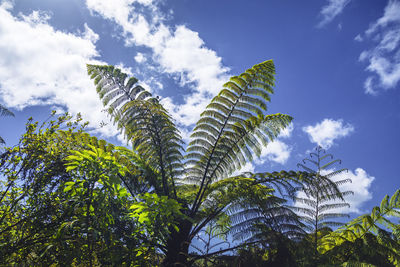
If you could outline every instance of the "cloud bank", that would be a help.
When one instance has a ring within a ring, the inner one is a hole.
[[[8,2],[3,2],[0,6],[0,98],[9,107],[20,109],[28,106],[39,105],[54,105],[54,109],[67,110],[73,114],[81,112],[84,119],[90,121],[92,126],[98,127],[101,121],[108,121],[105,113],[101,112],[103,107],[97,95],[93,83],[86,74],[86,63],[100,63],[96,60],[99,55],[95,45],[99,36],[85,24],[83,32],[69,33],[58,31],[48,24],[49,14],[43,12],[35,11],[28,15],[20,14],[14,17],[10,12],[14,6]],[[112,126],[100,128],[98,132],[106,136],[115,135],[117,132]]]
[[[228,78],[229,68],[222,64],[222,60],[215,51],[208,48],[197,32],[191,30],[184,25],[168,26],[165,22],[167,16],[159,11],[156,1],[120,0],[116,3],[99,0],[87,0],[86,4],[89,10],[115,23],[120,27],[127,46],[142,46],[151,49],[153,61],[160,67],[162,72],[179,76],[180,86],[189,85],[193,92],[184,96],[184,103],[179,105],[174,103],[170,97],[164,98],[162,103],[166,105],[176,122],[182,126],[191,126],[198,120],[200,113],[210,101],[211,97],[218,93]],[[144,59],[144,55],[136,55],[135,60],[139,63]]]

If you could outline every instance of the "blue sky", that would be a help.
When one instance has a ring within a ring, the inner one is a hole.
[[[276,91],[269,106],[269,112],[289,114],[294,117],[293,125],[274,142],[264,149],[261,158],[247,165],[246,170],[265,171],[297,169],[296,165],[319,143],[344,162],[341,166],[350,169],[346,176],[353,179],[353,183],[345,187],[356,193],[348,200],[355,215],[377,205],[385,194],[393,194],[400,186],[398,173],[400,137],[400,0],[325,0],[296,1],[172,0],[18,0],[0,2],[0,101],[15,113],[15,118],[1,117],[0,135],[12,146],[23,132],[26,119],[31,116],[42,121],[53,109],[74,113],[81,112],[94,128],[91,133],[118,143],[121,139],[110,123],[102,129],[98,127],[102,121],[109,122],[85,69],[85,63],[118,65],[127,72],[139,78],[144,86],[159,97],[172,115],[186,140],[201,111],[229,77],[240,73],[255,64],[268,59],[274,59],[277,72]]]

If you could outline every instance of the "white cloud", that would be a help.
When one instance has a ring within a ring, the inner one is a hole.
[[[200,38],[198,33],[189,29],[183,25],[178,25],[174,27],[169,27],[163,23],[164,17],[157,9],[154,4],[151,4],[151,18],[146,18],[146,14],[134,12],[139,8],[136,0],[124,1],[112,6],[103,3],[99,0],[86,0],[87,6],[92,12],[96,12],[105,18],[113,21],[122,28],[127,45],[144,46],[152,50],[151,58],[161,67],[164,72],[178,76],[181,85],[191,85],[192,91],[188,94],[183,96],[184,103],[179,105],[175,103],[171,97],[163,97],[161,102],[180,126],[187,126],[181,128],[182,136],[186,143],[190,140],[188,129],[199,119],[200,113],[210,101],[211,97],[219,92],[223,84],[228,78],[227,73],[229,69],[223,66],[221,58],[212,50],[206,47],[204,41]],[[290,156],[291,148],[280,140],[273,142],[263,149],[259,162],[263,163],[267,160],[278,163],[284,164]],[[293,124],[281,133],[280,138],[289,138],[293,129]],[[134,58],[138,63],[143,56],[138,55]],[[245,169],[254,170],[254,166],[246,165]],[[119,11],[116,6],[124,11]]]
[[[399,22],[400,20],[400,11],[399,13],[400,7],[400,3],[396,0],[388,0],[388,4],[385,8],[384,13],[384,15],[380,18],[373,24],[372,24],[366,32],[367,36],[373,33],[382,27],[386,27],[389,24],[395,22]]]
[[[398,64],[393,64],[390,60],[390,59],[383,57],[378,57],[372,56],[369,60],[369,65],[367,68],[368,71],[375,72],[379,77],[381,86],[385,88],[391,88],[395,87],[400,79],[400,62],[396,63]]]
[[[322,27],[329,23],[336,17],[343,12],[344,8],[349,4],[351,0],[328,0],[328,1],[327,5],[323,6],[320,12],[321,20],[318,25],[318,27]]]
[[[354,38],[355,41],[362,42],[363,40],[362,36],[359,34]]]
[[[332,181],[338,181],[347,179],[351,179],[352,181],[339,186],[340,191],[343,192],[351,191],[355,194],[345,196],[345,200],[351,207],[345,207],[333,209],[328,212],[335,213],[360,213],[364,212],[362,209],[363,204],[372,198],[371,185],[375,178],[367,173],[364,169],[360,168],[356,168],[354,172],[350,170],[350,171],[342,173],[332,177]],[[296,197],[314,199],[311,197],[307,197],[304,192],[299,192]],[[340,203],[342,202],[338,199],[327,202],[327,204]],[[294,206],[301,207],[306,207],[306,205],[302,203],[296,202]],[[334,168],[330,170],[326,170],[325,174],[335,171]]]
[[[117,68],[118,68],[123,72],[130,76],[134,75],[133,74],[132,69],[133,68],[127,67],[121,62],[120,62],[114,66]]]
[[[309,125],[302,128],[302,130],[308,134],[311,142],[317,144],[326,149],[330,148],[334,143],[336,139],[344,137],[348,135],[354,131],[354,127],[350,124],[344,124],[342,120],[324,119],[322,122],[318,123],[314,126]]]
[[[146,58],[143,53],[137,53],[137,54],[134,58],[136,62],[141,63],[145,62],[146,60]]]
[[[118,4],[99,0],[86,0],[87,7],[92,11],[99,14],[105,18],[113,21],[122,28],[124,37],[127,45],[144,46],[150,48],[152,52],[151,58],[161,67],[162,71],[169,74],[176,75],[180,78],[181,85],[188,85],[192,88],[192,92],[184,97],[184,103],[180,105],[174,104],[171,99],[169,106],[169,110],[176,121],[183,126],[189,126],[193,124],[198,120],[200,112],[209,102],[212,96],[219,92],[223,84],[228,78],[227,73],[229,69],[223,66],[221,58],[212,50],[206,47],[204,42],[199,36],[197,32],[191,30],[183,25],[178,25],[174,27],[170,27],[164,24],[165,17],[157,8],[154,2],[148,1],[146,3],[150,16],[146,16],[146,12],[136,12],[139,8],[143,8],[137,0],[118,0]]]
[[[238,175],[244,172],[255,172],[255,165],[261,165],[267,163],[265,162],[270,162],[282,164],[282,165],[286,163],[290,156],[292,148],[283,142],[277,139],[266,146],[268,147],[263,147],[260,158],[255,159],[253,163],[247,162],[240,170],[236,170],[231,176]]]
[[[267,147],[264,147],[261,154],[260,159],[257,163],[257,164],[261,164],[265,162],[266,160],[281,164],[285,164],[289,158],[292,150],[292,148],[283,142],[279,140],[275,140],[267,145]]]
[[[359,60],[369,62],[366,70],[373,74],[368,77],[364,84],[365,92],[368,94],[376,95],[378,93],[378,89],[388,89],[395,88],[398,84],[400,80],[400,2],[398,1],[390,0],[385,8],[383,16],[370,26],[365,32],[365,38],[371,40],[375,44],[373,48],[363,51],[360,55]],[[378,82],[373,82],[373,77],[377,77]]]
[[[267,147],[263,147],[261,153],[260,158],[255,160],[255,164],[261,165],[268,161],[271,162],[278,163],[284,165],[287,161],[291,155],[292,147],[283,142],[282,139],[287,139],[291,137],[294,129],[293,123],[290,123],[288,127],[287,127],[282,131],[280,133],[276,139],[268,144]]]
[[[365,93],[373,95],[375,95],[378,93],[376,92],[378,91],[374,90],[373,81],[373,77],[371,76],[369,76],[365,81],[364,83]]]
[[[294,127],[293,123],[290,123],[289,126],[288,126],[283,130],[282,130],[278,136],[278,138],[290,138],[294,129]]]
[[[239,170],[235,170],[231,175],[232,176],[237,176],[245,172],[249,172],[254,173],[255,169],[255,167],[252,163],[248,162]]]
[[[336,181],[346,179],[351,179],[353,183],[346,183],[339,187],[342,192],[348,191],[352,191],[355,193],[346,197],[346,201],[350,204],[350,208],[347,209],[346,212],[354,212],[358,213],[363,212],[359,209],[361,209],[363,204],[368,200],[372,199],[372,193],[370,192],[371,184],[374,180],[376,178],[368,174],[365,170],[361,168],[357,168],[354,172],[352,171],[335,176],[333,180]]]
[[[48,24],[49,15],[42,12],[34,11],[28,15],[21,14],[15,18],[10,12],[12,6],[8,1],[0,5],[0,97],[7,106],[19,109],[34,105],[52,105],[67,110],[73,114],[81,112],[84,119],[90,121],[92,126],[97,127],[102,120],[107,120],[106,116],[102,111],[102,105],[96,93],[95,87],[86,72],[86,63],[95,62],[98,55],[95,44],[98,39],[98,35],[86,25],[83,32],[69,33],[58,31]],[[116,130],[112,127],[105,127],[98,130],[104,135],[116,135]]]
[[[85,30],[84,33],[84,39],[91,41],[92,44],[96,43],[99,39],[99,35],[94,32],[91,28],[90,29],[86,23],[84,25]]]

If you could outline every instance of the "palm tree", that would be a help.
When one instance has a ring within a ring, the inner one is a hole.
[[[132,145],[132,157],[141,167],[141,176],[137,179],[144,182],[148,189],[160,196],[166,196],[179,202],[185,217],[178,220],[176,224],[179,230],[171,227],[169,233],[158,247],[165,255],[163,266],[186,265],[190,256],[188,250],[191,240],[208,224],[226,212],[228,208],[241,200],[242,190],[259,189],[269,189],[274,185],[282,189],[292,189],[291,181],[299,183],[301,180],[300,173],[286,172],[261,173],[232,176],[233,172],[261,154],[261,149],[274,139],[292,120],[290,116],[282,114],[266,115],[267,105],[273,92],[275,68],[272,59],[254,66],[238,76],[231,77],[217,96],[213,98],[201,115],[191,136],[191,140],[186,149],[176,126],[168,113],[154,96],[139,85],[136,78],[128,76],[112,66],[104,66],[88,65],[88,72],[97,87],[97,91],[114,122]],[[128,186],[134,183],[121,176],[124,184]],[[134,195],[135,190],[129,190]]]
[[[303,163],[299,163],[298,167],[308,172],[316,178],[300,190],[304,193],[304,197],[298,196],[295,198],[296,202],[302,206],[295,207],[295,210],[301,214],[301,219],[304,223],[307,230],[313,234],[312,240],[314,255],[314,260],[316,263],[318,254],[317,248],[321,238],[321,231],[333,227],[337,227],[344,224],[334,219],[350,216],[346,213],[332,212],[332,210],[350,207],[345,201],[343,197],[354,193],[351,191],[339,192],[337,187],[343,184],[351,182],[351,179],[344,179],[333,182],[329,182],[331,178],[348,170],[345,169],[332,170],[336,163],[340,164],[341,160],[337,159],[333,160],[333,156],[327,153],[322,147],[318,146],[314,152],[310,153],[310,157],[303,160]],[[323,177],[327,178],[326,182],[322,182],[318,177]],[[307,164],[311,164],[312,167],[308,167]],[[325,162],[330,159],[331,161]]]
[[[4,106],[0,104],[0,116],[14,116],[14,114],[8,109]],[[1,136],[0,137],[0,144],[5,144],[5,142]]]

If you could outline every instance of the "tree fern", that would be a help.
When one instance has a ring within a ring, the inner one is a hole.
[[[334,176],[346,171],[346,169],[334,170],[329,170],[337,163],[342,162],[337,159],[333,160],[333,156],[326,153],[319,145],[314,152],[310,153],[310,157],[303,160],[298,166],[313,175],[314,179],[303,187],[301,191],[305,196],[304,197],[298,196],[295,199],[297,204],[294,210],[301,215],[301,219],[305,224],[308,231],[313,233],[314,237],[312,241],[314,249],[314,257],[318,256],[317,248],[320,241],[319,231],[325,228],[337,227],[344,224],[337,221],[336,218],[349,217],[348,214],[337,212],[332,212],[332,210],[349,207],[350,205],[344,201],[343,196],[353,193],[351,191],[341,192],[338,186],[351,181],[350,179],[339,180],[334,182],[330,180]],[[325,162],[330,159],[331,161]]]
[[[153,190],[157,193],[178,200],[187,218],[178,223],[179,231],[172,229],[169,237],[165,244],[166,250],[165,265],[174,264],[178,261],[186,262],[188,245],[191,241],[203,228],[226,212],[228,208],[242,199],[241,189],[252,190],[270,190],[275,189],[294,193],[295,183],[301,184],[301,173],[276,173],[244,174],[237,177],[229,177],[233,172],[243,166],[255,156],[259,156],[263,147],[275,138],[292,120],[291,116],[280,114],[266,115],[267,105],[273,92],[275,68],[273,62],[269,60],[256,65],[237,76],[233,76],[223,87],[220,93],[214,97],[201,116],[195,127],[183,160],[181,137],[169,114],[151,94],[139,85],[137,78],[129,78],[119,70],[111,66],[98,66],[88,65],[88,72],[97,87],[97,91],[113,120],[122,131],[133,147],[133,153],[121,152],[121,159],[134,162],[130,168],[137,169],[141,175],[149,184],[149,190]]]

